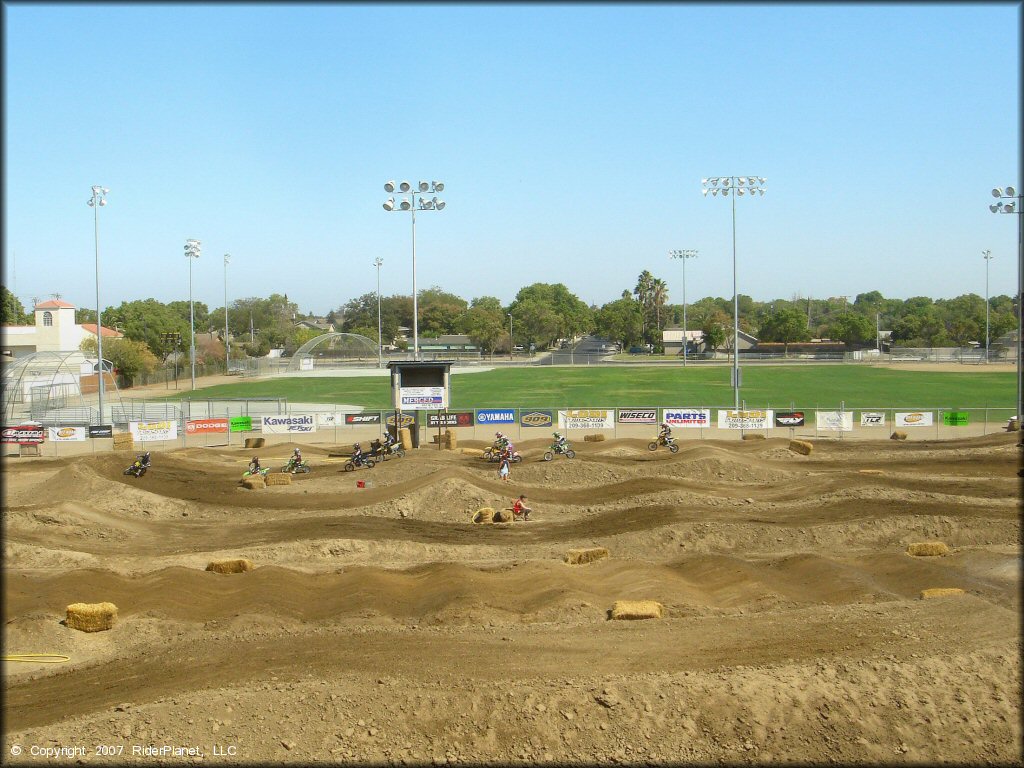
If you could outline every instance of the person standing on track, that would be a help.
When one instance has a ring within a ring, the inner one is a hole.
[[[503,452],[501,456],[499,462],[498,475],[500,479],[506,482],[510,482],[510,458],[507,452]]]

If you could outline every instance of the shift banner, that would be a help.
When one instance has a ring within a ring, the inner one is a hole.
[[[718,429],[738,429],[761,430],[771,428],[773,419],[773,410],[754,410],[740,411],[719,409],[718,414]]]

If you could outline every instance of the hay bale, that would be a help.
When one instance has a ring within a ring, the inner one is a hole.
[[[803,455],[810,455],[813,449],[813,444],[807,441],[797,440],[791,440],[788,447],[790,451]]]
[[[410,429],[407,427],[403,427],[399,429],[398,434],[401,445],[404,450],[409,451],[413,448]]]
[[[450,450],[457,450],[457,435],[450,430],[446,430],[444,434],[445,434],[445,447]]]
[[[134,440],[133,435],[129,432],[123,433],[114,433],[112,437],[113,443],[113,450],[134,450]]]
[[[242,558],[236,559],[228,559],[211,561],[205,568],[206,571],[222,574],[230,574],[246,572],[252,570],[254,566],[250,560]]]
[[[656,618],[663,618],[663,606],[655,601],[645,600],[643,601],[616,601],[613,605],[610,617],[614,620],[632,620]]]
[[[932,542],[912,543],[907,546],[907,554],[913,556],[943,556],[950,553],[950,549],[945,543],[938,541]]]
[[[766,439],[766,435],[759,433],[746,433],[742,435],[742,440],[762,440]]]
[[[292,481],[292,477],[290,473],[276,472],[278,473],[269,473],[265,479],[265,483],[267,486],[278,485],[290,485]]]
[[[600,559],[609,558],[609,552],[607,548],[601,547],[596,548],[578,549],[572,549],[568,550],[565,556],[565,562],[571,565],[584,564]]]
[[[599,442],[604,441],[607,439],[605,434],[601,433],[594,433],[592,434],[587,434],[583,437],[585,442]]]
[[[265,438],[260,437],[258,438],[246,438],[244,444],[245,448],[260,448],[264,446],[265,442]]]
[[[494,512],[492,520],[496,523],[501,523],[512,522],[513,516],[511,509],[501,509]]]
[[[263,489],[266,487],[266,482],[262,475],[251,476],[242,478],[241,483],[243,487],[250,490]]]
[[[907,440],[907,433],[904,431],[896,430],[891,434],[890,439],[897,440]]]
[[[965,590],[958,588],[928,588],[921,591],[921,599],[929,599],[950,596],[965,595]]]
[[[884,474],[883,470],[877,469],[861,469],[857,471],[861,474],[876,475],[880,475]]]
[[[117,618],[117,607],[112,603],[106,602],[92,604],[76,603],[67,606],[65,623],[67,627],[85,632],[97,632],[111,629]]]
[[[494,509],[490,507],[484,507],[479,509],[473,514],[472,521],[474,523],[489,523],[493,522],[493,518],[495,513]]]

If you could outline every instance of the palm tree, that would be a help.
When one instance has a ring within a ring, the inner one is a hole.
[[[661,329],[660,322],[660,310],[665,304],[668,298],[668,287],[666,282],[661,279],[654,279],[652,283],[651,296],[651,300],[656,312],[656,328],[659,333]]]
[[[633,292],[641,306],[642,326],[642,338],[646,339],[646,332],[647,318],[651,305],[651,296],[654,280],[654,276],[647,270],[645,270],[639,275],[637,284]]]

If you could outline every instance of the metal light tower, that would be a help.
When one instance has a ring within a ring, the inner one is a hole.
[[[102,329],[100,303],[99,272],[98,208],[106,205],[106,195],[110,189],[97,185],[91,186],[92,196],[86,203],[94,209],[95,268],[96,294],[96,329],[98,353],[98,407],[99,425],[103,425],[103,418],[104,406],[103,402],[104,384],[104,364],[102,342]]]
[[[377,292],[378,314],[378,368],[382,367],[382,332],[381,309],[380,276],[380,268],[384,260],[380,257],[375,257],[374,264],[377,269]]]
[[[1018,280],[1017,303],[1018,324],[1017,347],[1017,397],[1016,414],[1018,427],[1022,426],[1022,341],[1022,319],[1024,312],[1022,305],[1024,298],[1024,225],[1021,220],[1023,196],[1012,187],[1003,188],[992,188],[991,195],[999,200],[988,207],[993,213],[1018,214]],[[1007,199],[1015,202],[1003,203]]]
[[[444,183],[437,181],[419,181],[415,191],[409,182],[404,180],[397,184],[390,179],[384,185],[385,192],[392,193],[397,191],[410,196],[401,198],[396,202],[395,198],[391,197],[383,203],[384,211],[411,211],[412,219],[412,253],[414,360],[419,360],[418,331],[418,300],[416,282],[416,257],[415,214],[417,209],[421,211],[441,211],[447,204],[435,195],[444,190]],[[428,193],[434,195],[431,199],[426,199],[423,195]]]
[[[683,362],[685,368],[687,361],[687,350],[688,346],[687,325],[686,289],[685,270],[686,259],[692,258],[696,258],[698,254],[698,250],[673,250],[669,252],[670,258],[681,260],[682,266],[683,328],[684,332],[683,343]]]
[[[514,344],[513,333],[513,317],[511,313],[507,313],[509,318],[510,330],[510,363],[513,358],[513,348]]]
[[[192,266],[193,260],[198,259],[200,255],[200,241],[193,239],[187,239],[185,246],[185,254],[189,261],[189,294],[190,316],[190,346],[191,368],[191,382],[192,390],[195,390],[195,365],[196,363],[194,331],[194,309],[192,291]]]
[[[711,177],[702,179],[703,191],[705,198],[710,190],[713,197],[720,193],[724,196],[729,196],[732,191],[733,266],[734,312],[733,360],[733,380],[735,409],[740,410],[740,376],[738,362],[738,305],[736,255],[736,232],[735,199],[748,193],[752,196],[764,194],[766,181],[764,177],[745,176]]]
[[[230,349],[228,325],[227,281],[227,266],[230,260],[230,254],[224,254],[224,301],[225,323],[225,374],[230,373]]]
[[[989,363],[990,335],[989,278],[989,263],[992,257],[990,250],[986,250],[981,253],[986,262],[986,291],[985,295],[986,311],[986,321],[985,362]]]

